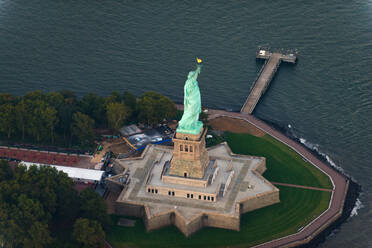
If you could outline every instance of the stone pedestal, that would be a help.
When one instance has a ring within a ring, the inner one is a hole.
[[[174,146],[173,157],[171,161],[171,167],[170,165],[169,175],[182,177],[187,178],[191,178],[202,179],[204,175],[205,170],[209,162],[209,158],[207,150],[206,151],[205,137],[207,130],[204,127],[198,135],[179,133],[177,132],[173,138]]]

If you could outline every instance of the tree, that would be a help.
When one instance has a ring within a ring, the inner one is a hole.
[[[0,239],[5,243],[5,247],[33,247],[37,248],[42,247],[48,247],[52,241],[51,232],[48,225],[57,226],[59,222],[71,219],[75,220],[78,210],[74,213],[70,211],[68,215],[61,216],[61,210],[71,208],[72,199],[78,200],[77,194],[73,187],[73,182],[65,173],[59,172],[55,168],[44,166],[40,167],[32,166],[28,169],[23,166],[17,166],[11,169],[7,161],[2,160],[0,163]],[[62,218],[55,217],[60,215]]]
[[[129,111],[127,107],[122,103],[118,103],[112,102],[107,105],[107,117],[108,123],[110,128],[114,129],[116,131],[123,125],[126,119],[129,115]]]
[[[102,224],[103,227],[106,231],[111,225],[111,220],[108,214],[107,213],[107,207],[106,203],[95,191],[90,188],[87,188],[80,193],[80,216],[93,220],[95,220]]]
[[[55,247],[66,248],[78,247],[70,241],[66,240],[66,230],[74,231],[76,235],[72,235],[83,247],[101,247],[105,235],[101,225],[105,225],[108,217],[106,206],[104,200],[92,190],[88,191],[83,191],[80,198],[73,186],[73,181],[65,173],[56,171],[56,169],[49,166],[30,166],[28,169],[24,166],[20,166],[10,167],[8,161],[0,160],[0,243],[2,247],[33,248]],[[83,216],[91,219],[77,219]]]
[[[137,107],[138,117],[141,122],[153,125],[159,123],[164,119],[168,119],[173,118],[176,114],[176,108],[173,102],[167,97],[155,92],[147,92],[142,95],[137,103]]]
[[[137,100],[135,96],[129,92],[127,91],[125,91],[123,95],[123,101],[124,103],[132,112],[136,110],[136,106]]]
[[[83,145],[84,146],[88,146],[92,144],[94,140],[95,137],[94,132],[94,120],[92,119],[88,116],[80,112],[76,112],[78,113],[73,114],[73,120],[71,128],[72,132],[72,133],[78,140],[79,144]]]
[[[6,134],[8,138],[9,139],[10,139],[12,134],[15,132],[16,128],[15,108],[12,104],[8,103],[6,104],[0,105],[0,131]]]
[[[31,118],[29,116],[30,112],[28,110],[27,106],[24,99],[22,99],[15,107],[15,113],[16,123],[19,130],[21,130],[22,134],[22,140],[24,140],[25,136],[26,126],[27,120]]]
[[[57,110],[62,106],[64,102],[64,98],[62,94],[58,92],[50,92],[47,96],[47,101],[49,105],[53,107]]]
[[[8,180],[12,179],[13,173],[9,164],[6,160],[0,160],[0,182],[7,180]]]
[[[83,218],[80,218],[76,220],[76,221],[73,228],[73,238],[80,244],[85,248],[100,248],[104,247],[105,243],[104,242],[105,234],[100,224],[96,221]]]
[[[176,115],[176,108],[174,103],[169,97],[163,96],[158,100],[155,110],[159,113],[159,118],[166,119],[170,119],[175,117]]]
[[[31,135],[29,136],[36,138],[36,142],[40,142],[42,138],[47,136],[48,130],[48,129],[45,125],[45,120],[44,122],[45,117],[44,113],[47,107],[47,103],[45,101],[41,100],[29,100],[27,101],[30,107],[30,111],[31,113],[27,122],[28,123],[26,131]]]
[[[121,102],[121,97],[119,92],[115,91],[114,91],[110,94],[112,95],[107,96],[105,99],[105,103],[106,107],[109,103],[112,103],[117,102],[115,103]]]
[[[77,99],[74,93],[70,91],[66,90],[65,90],[58,92],[63,96],[64,100],[64,101],[60,108],[58,109],[59,129],[64,131],[63,132],[63,137],[66,142],[66,135],[67,133],[71,133],[71,129],[70,128],[72,124],[72,120],[73,114],[79,111]]]
[[[47,128],[50,130],[50,135],[52,144],[54,144],[54,129],[58,122],[57,116],[57,112],[55,108],[47,106],[43,112],[43,118]]]
[[[6,93],[0,93],[0,105],[6,104],[9,103],[13,103],[15,100],[14,96],[10,94]]]
[[[65,99],[69,99],[73,102],[77,102],[77,98],[74,92],[73,92],[69,90],[62,90],[59,92],[63,97]]]
[[[50,232],[47,227],[47,219],[41,203],[36,199],[31,198],[25,194],[14,192],[13,194],[14,204],[8,204],[13,202],[11,201],[4,201],[0,206],[0,211],[2,215],[0,219],[0,231],[3,235],[3,239],[5,243],[5,247],[44,247],[51,242]],[[18,196],[14,196],[15,193]]]
[[[83,97],[80,103],[81,105],[82,112],[90,117],[95,120],[96,125],[102,124],[106,124],[106,118],[105,100],[101,97],[93,93],[89,93]]]
[[[208,125],[208,114],[202,111],[199,116],[199,120],[205,124],[203,125]]]
[[[23,99],[33,101],[46,101],[46,95],[42,93],[43,92],[39,90],[35,90],[37,91],[29,92],[23,97]]]
[[[41,248],[46,247],[53,242],[50,233],[48,229],[48,225],[43,223],[38,222],[34,222],[28,231],[28,237],[26,237],[23,243],[24,243],[24,247],[31,248]]]

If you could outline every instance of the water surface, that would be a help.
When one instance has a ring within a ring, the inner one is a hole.
[[[364,207],[325,243],[323,247],[365,247],[372,246],[370,227],[372,223],[372,213],[369,209],[372,202],[371,188],[372,108],[372,1],[328,1],[324,2],[294,1],[283,3],[279,1],[129,1],[84,1],[0,0],[0,91],[21,95],[29,91],[40,89],[46,92],[53,90],[69,89],[81,95],[92,91],[105,96],[115,89],[121,92],[128,90],[138,95],[150,90],[155,90],[167,95],[177,102],[182,102],[183,85],[188,71],[193,68],[195,56],[203,57],[205,64],[199,79],[203,104],[209,107],[239,110],[261,65],[255,59],[255,52],[258,45],[269,45],[275,48],[297,48],[300,54],[299,61],[295,66],[282,64],[270,88],[256,109],[255,115],[282,125],[291,125],[296,135],[316,146],[362,185],[364,192],[360,199]]]

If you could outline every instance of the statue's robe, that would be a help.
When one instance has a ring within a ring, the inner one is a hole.
[[[198,66],[197,70],[189,72],[188,78],[185,83],[184,90],[184,112],[177,129],[177,132],[195,134],[199,134],[203,125],[198,119],[201,112],[201,98],[200,91],[198,85],[197,78],[200,71],[200,66]]]

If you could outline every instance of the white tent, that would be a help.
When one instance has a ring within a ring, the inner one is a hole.
[[[55,165],[42,164],[22,161],[21,164],[25,165],[28,169],[31,165],[41,166],[40,165],[50,166],[55,168],[59,171],[61,171],[69,175],[67,176],[76,180],[89,181],[94,181],[99,182],[102,178],[104,171],[88,169],[72,167],[63,166]]]

